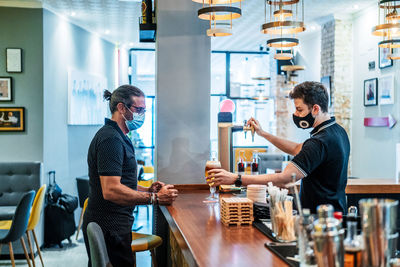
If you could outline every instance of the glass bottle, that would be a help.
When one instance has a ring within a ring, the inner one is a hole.
[[[346,237],[344,241],[345,255],[345,262],[344,267],[357,267],[361,266],[361,249],[362,249],[360,241],[357,238],[357,211],[353,207],[349,207],[349,212],[347,216],[347,233]]]

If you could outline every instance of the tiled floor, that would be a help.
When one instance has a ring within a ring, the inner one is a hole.
[[[87,256],[81,232],[78,241],[75,240],[75,235],[71,238],[72,242],[70,245],[67,240],[63,242],[64,248],[60,249],[58,246],[51,248],[43,249],[42,252],[44,263],[46,267],[83,267],[87,266]],[[137,232],[151,234],[152,232],[152,207],[149,207],[149,218],[147,218],[146,206],[140,206],[138,214],[134,214],[135,218],[134,229],[140,226],[143,227]],[[151,259],[149,251],[137,253],[137,267],[151,267]],[[28,266],[26,260],[16,260],[16,266]],[[11,266],[10,260],[0,260],[0,266]],[[36,255],[35,262],[37,267],[41,267],[40,258]],[[8,250],[7,246],[3,246],[3,251]]]

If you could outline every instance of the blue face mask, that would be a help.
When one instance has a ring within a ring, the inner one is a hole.
[[[145,118],[145,113],[141,114],[132,112],[129,108],[127,108],[132,114],[132,120],[127,120],[123,114],[123,116],[125,120],[125,123],[129,131],[133,131],[138,129],[143,125]]]

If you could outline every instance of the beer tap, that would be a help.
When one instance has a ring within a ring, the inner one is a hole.
[[[252,142],[254,142],[255,130],[253,126],[247,126],[247,120],[244,120],[244,124],[243,129],[245,136],[245,140],[247,137],[247,131],[251,131],[252,138]]]

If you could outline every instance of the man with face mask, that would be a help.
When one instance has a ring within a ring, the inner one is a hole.
[[[130,131],[136,130],[144,124],[146,106],[144,93],[136,87],[124,84],[112,92],[105,90],[103,99],[108,100],[112,118],[105,121],[105,125],[97,132],[90,145],[88,153],[88,162],[90,191],[88,205],[84,215],[83,228],[85,244],[89,258],[89,266],[91,266],[90,253],[86,230],[88,223],[95,222],[100,226],[103,232],[110,261],[113,266],[134,266],[134,260],[131,248],[131,230],[134,219],[132,215],[135,205],[152,204],[169,205],[174,201],[178,193],[173,186],[158,182],[153,183],[150,188],[144,188],[137,185],[137,166],[134,148],[130,139],[125,135]]]
[[[290,93],[290,98],[294,100],[294,104],[296,109],[293,115],[293,120],[297,127],[304,129],[312,128],[311,137],[303,143],[297,143],[283,139],[263,131],[258,121],[252,118],[247,123],[254,127],[257,134],[263,137],[285,153],[293,155],[293,159],[281,173],[257,175],[239,175],[220,169],[209,171],[210,175],[209,179],[216,177],[212,181],[215,185],[228,184],[234,184],[238,186],[252,184],[266,184],[270,182],[277,186],[284,187],[291,182],[291,175],[295,173],[297,179],[302,179],[300,194],[301,203],[303,208],[309,208],[314,214],[318,205],[323,204],[332,204],[336,211],[345,212],[347,208],[345,190],[347,183],[347,173],[350,148],[349,140],[345,130],[335,122],[335,118],[330,116],[328,112],[328,93],[324,86],[317,82],[305,82],[296,86]]]

